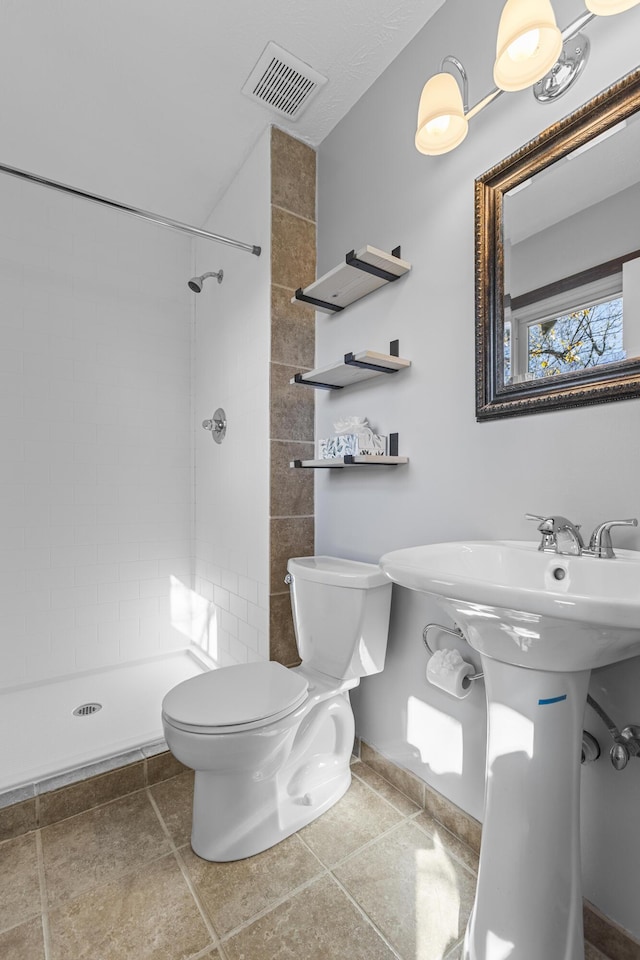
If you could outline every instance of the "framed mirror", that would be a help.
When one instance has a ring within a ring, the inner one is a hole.
[[[640,68],[549,129],[475,181],[476,351],[476,416],[483,420],[640,396]]]

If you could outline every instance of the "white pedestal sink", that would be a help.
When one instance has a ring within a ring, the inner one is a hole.
[[[400,585],[430,594],[452,620],[461,627],[469,644],[481,654],[486,686],[488,725],[485,807],[477,891],[465,941],[464,960],[584,960],[579,827],[580,760],[583,716],[591,669],[640,654],[640,552],[619,549],[615,559],[559,555],[538,551],[538,544],[518,541],[469,542],[435,544],[395,551],[382,557],[380,564],[387,575]]]

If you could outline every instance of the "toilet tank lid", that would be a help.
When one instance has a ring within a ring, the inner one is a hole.
[[[266,661],[229,666],[211,670],[182,682],[169,691],[163,701],[162,708],[167,717],[180,723],[192,726],[213,727],[231,726],[269,718],[295,707],[305,699],[308,683],[298,672],[294,672],[274,661]]]
[[[288,560],[287,568],[292,577],[318,582],[352,588],[368,588],[390,584],[390,581],[378,565],[359,561],[355,561],[328,556],[294,557]]]

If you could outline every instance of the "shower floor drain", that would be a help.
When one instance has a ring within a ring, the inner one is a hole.
[[[102,704],[95,702],[82,704],[73,710],[73,715],[82,717],[91,715],[101,710],[102,708]]]

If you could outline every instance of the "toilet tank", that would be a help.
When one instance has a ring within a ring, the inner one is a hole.
[[[298,651],[304,664],[324,674],[341,679],[353,679],[380,672],[384,666],[388,632],[392,585],[378,565],[325,556],[290,558],[287,566],[291,579],[291,601]]]

